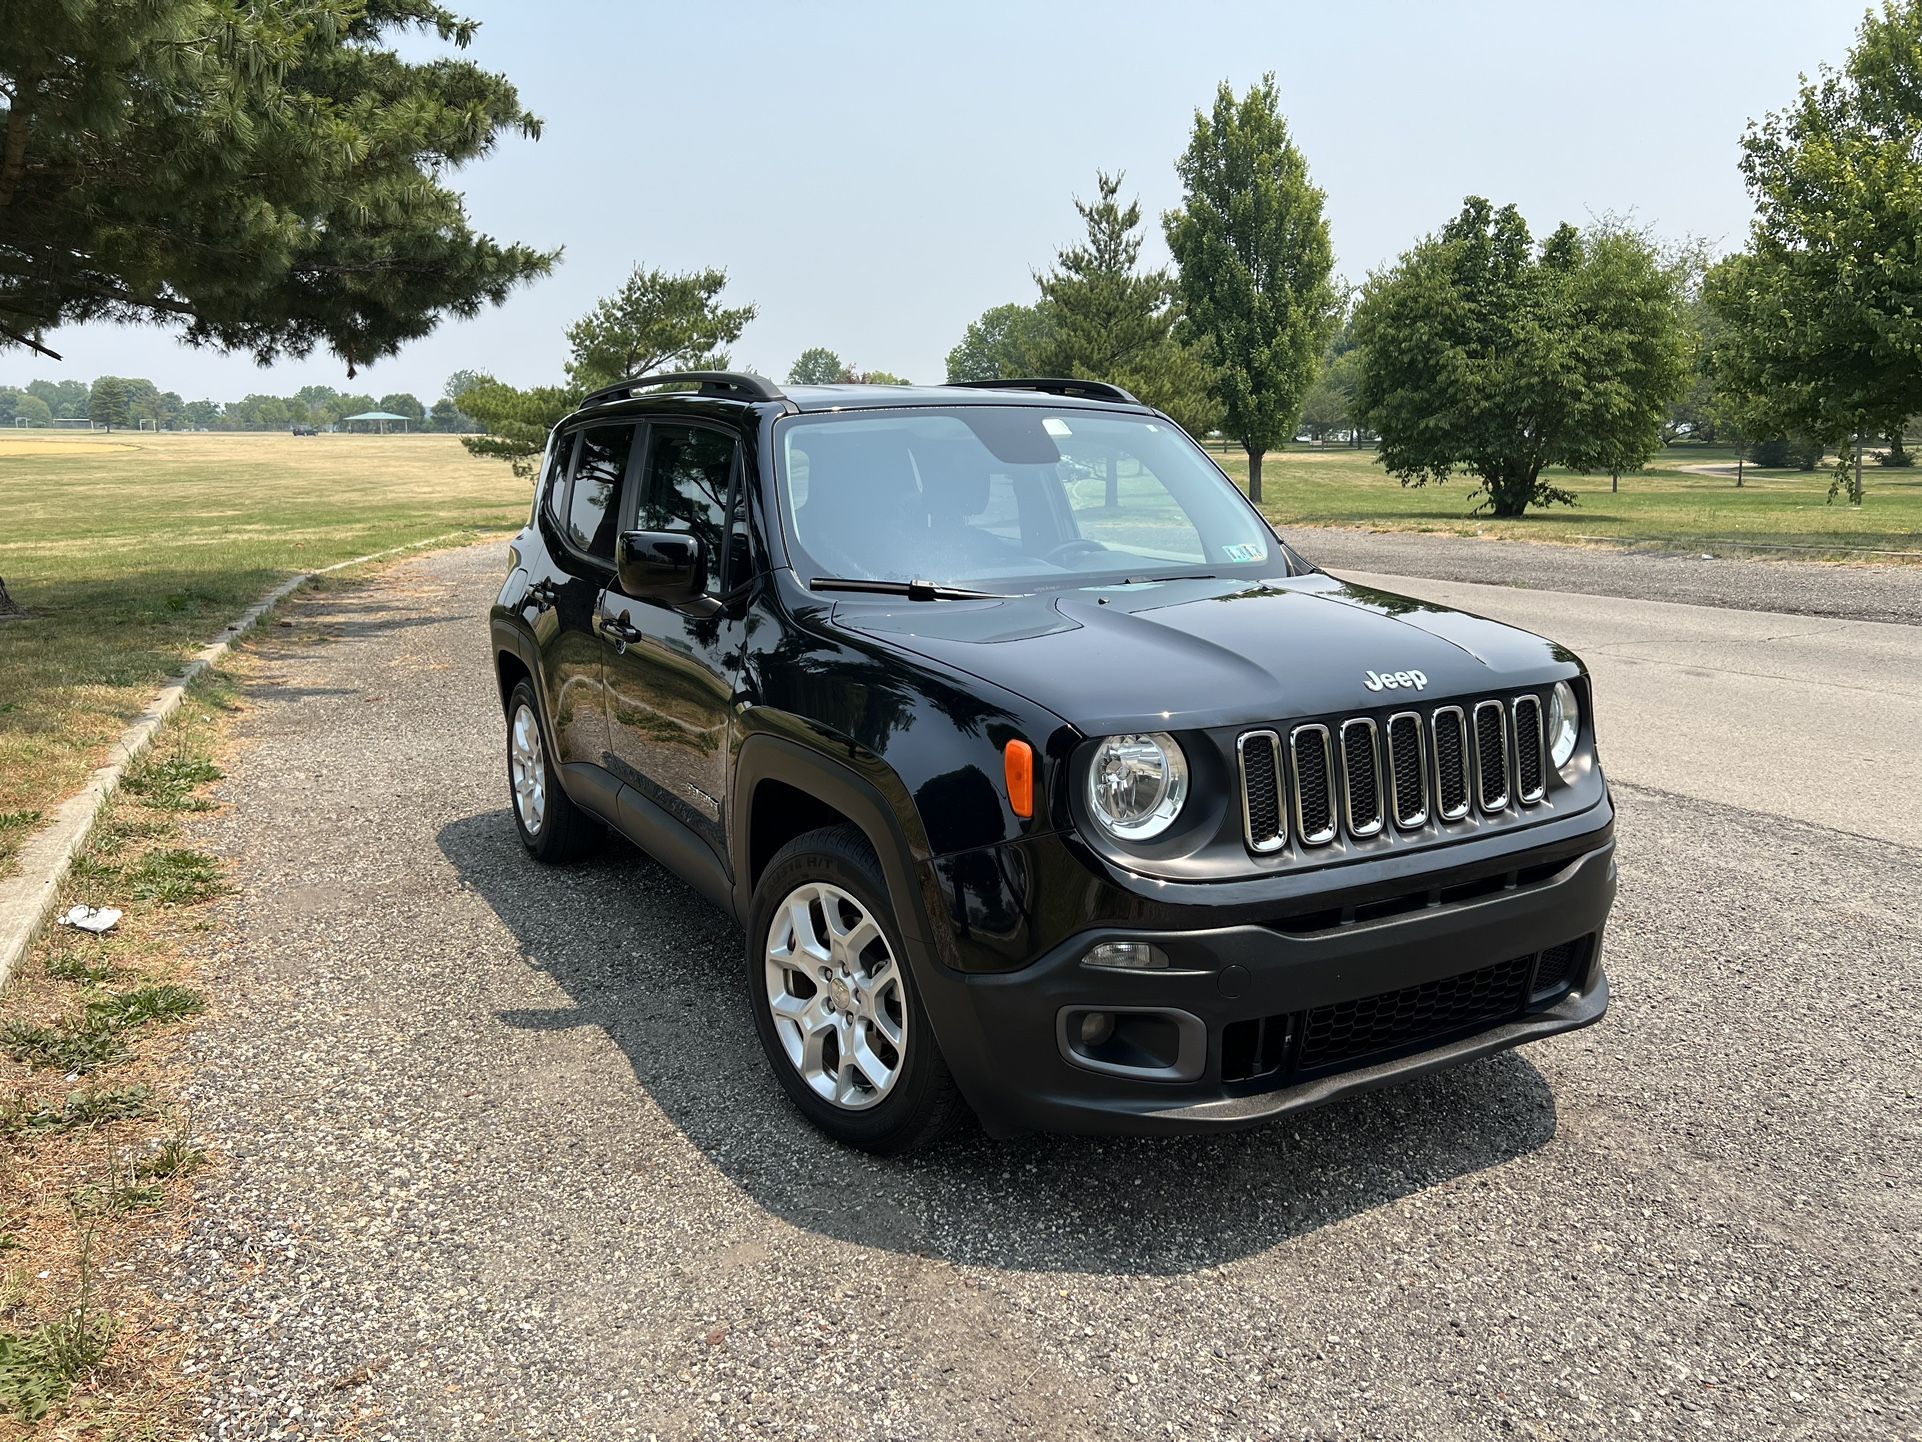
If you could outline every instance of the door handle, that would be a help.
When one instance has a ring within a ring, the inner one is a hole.
[[[557,595],[554,583],[550,580],[542,580],[528,587],[523,597],[523,605],[532,605],[538,610],[548,609],[556,603]]]
[[[643,633],[623,617],[619,615],[602,619],[601,629],[604,635],[617,641],[623,646],[640,639]]]

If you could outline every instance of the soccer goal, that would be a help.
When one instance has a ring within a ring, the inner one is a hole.
[[[98,428],[95,422],[89,418],[55,418],[46,424],[54,428],[61,428],[93,430]]]

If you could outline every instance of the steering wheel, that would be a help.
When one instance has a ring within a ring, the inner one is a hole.
[[[1090,538],[1076,537],[1059,544],[1043,554],[1042,560],[1049,564],[1065,564],[1069,557],[1085,552],[1104,551],[1108,549],[1104,543]]]

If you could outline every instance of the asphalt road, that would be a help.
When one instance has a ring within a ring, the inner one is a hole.
[[[1722,611],[1726,646],[1695,612],[1557,599],[1553,623],[1603,647],[1603,741],[1621,812],[1623,890],[1608,940],[1616,1006],[1602,1026],[1227,1139],[985,1141],[890,1165],[837,1149],[800,1126],[763,1066],[742,1005],[738,936],[684,886],[625,848],[575,870],[543,870],[522,857],[510,822],[481,615],[498,579],[498,556],[478,549],[409,562],[366,588],[301,603],[294,629],[269,633],[217,812],[198,824],[240,883],[207,941],[221,1004],[199,1035],[194,1119],[223,1155],[169,1282],[191,1314],[207,1437],[1003,1439],[1330,1438],[1913,1438],[1922,1435],[1922,1066],[1922,849],[1870,814],[1838,828],[1830,808],[1858,776],[1820,765],[1882,701],[1836,700],[1826,650],[1915,658],[1879,631],[1777,655],[1769,618]],[[1736,753],[1769,729],[1710,711],[1679,727],[1666,695],[1687,684],[1790,715],[1819,688],[1839,719],[1793,767]],[[1863,813],[1918,809],[1892,789],[1910,769],[1860,798]],[[1913,739],[1914,666],[1894,699]],[[1518,594],[1485,590],[1467,599],[1495,615]],[[1706,679],[1659,645],[1681,637]],[[1872,754],[1899,753],[1893,719]]]

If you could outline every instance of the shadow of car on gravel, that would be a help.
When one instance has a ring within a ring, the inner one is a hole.
[[[645,855],[615,839],[597,858],[563,870],[543,868],[526,858],[506,809],[450,822],[436,839],[466,887],[485,901],[512,933],[529,965],[544,971],[574,1002],[569,1008],[501,1013],[504,1024],[535,1031],[599,1027],[621,1048],[637,1080],[672,1123],[748,1196],[790,1224],[849,1242],[976,1265],[1062,1272],[1177,1274],[1226,1263],[1540,1148],[1556,1134],[1555,1097],[1539,1070],[1518,1054],[1506,1053],[1235,1133],[1175,1138],[1036,1137],[996,1142],[973,1128],[928,1153],[890,1162],[844,1149],[807,1127],[770,1076],[748,1015],[738,930],[716,909]]]

